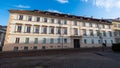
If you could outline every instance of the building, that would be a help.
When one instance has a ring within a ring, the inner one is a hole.
[[[94,47],[100,47],[102,43],[106,43],[108,45],[106,46],[111,46],[111,44],[115,42],[113,32],[111,27],[112,25],[109,21],[101,19],[96,19],[92,17],[87,17],[77,16],[65,14],[56,13],[52,12],[35,10],[9,10],[10,14],[10,16],[8,24],[7,31],[4,44],[3,51],[10,51],[27,50],[46,49],[54,49],[71,48],[75,48]]]
[[[0,24],[0,51],[2,51],[2,48],[4,41],[6,30],[7,27],[5,26],[1,26]]]
[[[116,19],[111,19],[112,21],[114,34],[115,35],[114,38],[115,36],[115,41],[116,43],[120,43],[120,19],[118,18]]]

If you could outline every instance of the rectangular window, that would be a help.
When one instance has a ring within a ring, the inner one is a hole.
[[[58,43],[60,43],[60,38],[58,38]]]
[[[101,44],[101,42],[102,41],[98,40],[98,43]]]
[[[82,26],[85,27],[86,25],[86,23],[84,22],[82,22]]]
[[[39,27],[35,27],[35,33],[39,33]]]
[[[54,27],[50,27],[50,34],[54,34]]]
[[[67,28],[63,28],[65,29],[63,31],[66,36],[67,33]]]
[[[29,42],[29,38],[26,38],[25,43],[28,44]]]
[[[18,25],[17,32],[21,32],[22,30],[22,26],[20,25]]]
[[[104,30],[103,32],[103,36],[106,36],[106,32]]]
[[[96,30],[97,34],[97,36],[100,36],[100,30]]]
[[[76,28],[74,28],[74,35],[78,35],[78,29]]]
[[[110,30],[109,32],[109,36],[111,37],[112,36],[112,32]]]
[[[87,40],[85,38],[84,40],[84,44],[87,44]]]
[[[37,46],[34,46],[33,49],[36,50],[37,48]]]
[[[54,39],[52,37],[50,40],[51,45],[52,44],[54,43]]]
[[[77,21],[74,21],[74,26],[77,26]]]
[[[61,24],[61,20],[59,18],[58,20],[58,24]]]
[[[28,16],[28,21],[32,21],[32,16]]]
[[[92,27],[92,23],[89,23],[89,26]]]
[[[46,38],[43,38],[43,44],[46,44]]]
[[[51,23],[54,23],[54,19],[51,19]]]
[[[47,18],[44,18],[44,22],[46,23],[47,22]]]
[[[90,34],[90,36],[95,36],[93,34],[93,30],[89,30]]]
[[[61,28],[57,28],[57,34],[61,34]]]
[[[38,44],[38,38],[36,38],[35,37],[34,44]]]
[[[68,24],[67,23],[66,19],[64,22],[64,25]]]
[[[19,20],[23,20],[23,15],[19,15]]]
[[[42,33],[45,34],[47,34],[47,27],[43,27]]]
[[[105,25],[102,25],[103,28],[105,28]]]
[[[82,32],[83,32],[83,36],[87,36],[86,29],[83,29]]]
[[[28,51],[28,47],[26,45],[24,48],[24,51]]]
[[[40,17],[37,17],[36,22],[40,22]]]
[[[111,44],[113,44],[113,40],[111,40]]]
[[[27,26],[27,31],[25,32],[30,33],[31,29],[31,27],[29,26]]]
[[[20,39],[21,38],[16,38],[16,39],[15,43],[19,43]]]
[[[67,39],[64,39],[64,43],[67,43]]]
[[[92,41],[92,44],[94,44],[94,40],[92,39],[91,43]]]

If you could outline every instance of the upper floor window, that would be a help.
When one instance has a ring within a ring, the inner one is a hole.
[[[104,30],[103,32],[103,36],[106,36],[106,32]]]
[[[74,28],[74,35],[78,35],[78,29],[76,28]]]
[[[58,24],[61,24],[61,20],[59,18],[58,20]]]
[[[64,34],[67,34],[67,28],[64,28],[63,30]]]
[[[18,25],[17,30],[17,32],[21,32],[22,30],[22,25]]]
[[[47,22],[47,18],[44,18],[44,22]]]
[[[87,29],[83,29],[82,31],[84,37],[85,36],[87,35],[86,30]]]
[[[97,36],[100,36],[100,30],[96,30]]]
[[[43,29],[42,28],[42,33],[45,34],[47,33],[47,27],[42,27]]]
[[[29,27],[28,25],[27,28],[26,33],[30,33],[31,29],[30,25]]]
[[[28,16],[28,21],[32,21],[32,16]]]
[[[54,27],[50,27],[50,34],[54,34]]]
[[[108,28],[111,29],[111,25],[108,25]]]
[[[92,27],[92,23],[89,23],[89,26]]]
[[[39,27],[37,25],[35,28],[35,33],[39,33]]]
[[[60,43],[60,38],[58,38],[58,43]]]
[[[38,44],[38,38],[36,38],[35,37],[34,44]]]
[[[19,43],[20,39],[21,38],[16,38],[15,43]]]
[[[90,36],[93,36],[93,30],[89,30],[90,34]]]
[[[67,23],[66,19],[64,22],[64,25],[68,24]]]
[[[54,23],[54,19],[51,19],[51,23]]]
[[[19,15],[19,20],[23,20],[23,15]]]
[[[26,38],[25,43],[28,44],[29,42],[29,38]]]
[[[105,25],[102,25],[103,28],[105,28]]]
[[[110,30],[109,32],[109,36],[111,37],[112,36],[112,32]]]
[[[36,21],[39,22],[40,22],[40,17],[37,17]]]
[[[86,23],[84,22],[82,22],[82,26],[85,27],[86,25]]]
[[[76,27],[77,25],[77,21],[75,21],[73,22]]]
[[[57,28],[57,34],[61,34],[61,28],[59,28],[61,27]]]

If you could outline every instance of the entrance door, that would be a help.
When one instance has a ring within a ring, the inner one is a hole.
[[[80,43],[79,39],[74,39],[74,48],[80,48]]]

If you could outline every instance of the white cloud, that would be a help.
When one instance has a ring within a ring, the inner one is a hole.
[[[100,7],[104,8],[108,11],[112,9],[113,8],[120,8],[120,0],[94,0],[94,4],[98,7]]]
[[[49,9],[46,11],[58,13],[63,13],[57,10]]]
[[[70,1],[66,0],[56,0],[60,3],[68,3]]]
[[[15,5],[15,7],[20,8],[31,8],[31,7],[27,5],[23,5],[19,4],[20,5]]]

